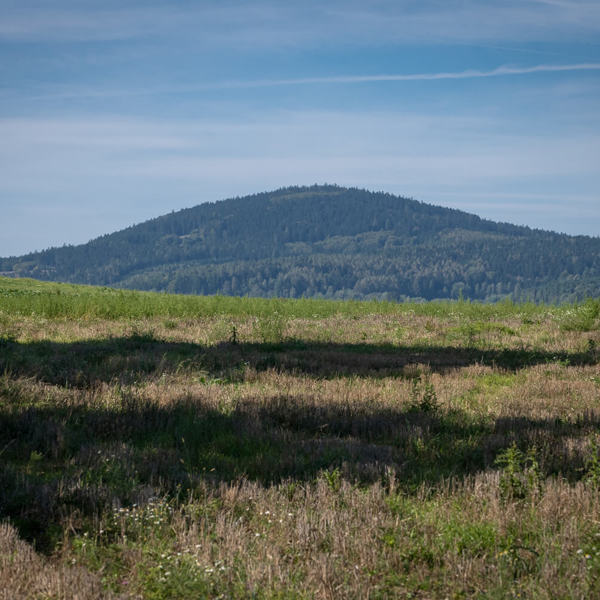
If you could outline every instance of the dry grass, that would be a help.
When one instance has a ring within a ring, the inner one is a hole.
[[[600,459],[598,455],[600,382],[598,331],[565,331],[555,309],[522,315],[517,306],[488,322],[479,315],[411,313],[285,317],[218,314],[204,318],[100,319],[69,320],[4,314],[5,335],[0,351],[0,509],[4,522],[0,528],[0,598],[292,598],[591,598],[600,594]]]
[[[0,573],[1,577],[0,596],[1,600],[25,600],[42,598],[82,600],[106,598],[112,595],[103,591],[99,577],[81,566],[71,566],[63,562],[50,562],[34,552],[31,546],[20,539],[14,527],[3,522],[0,526]]]

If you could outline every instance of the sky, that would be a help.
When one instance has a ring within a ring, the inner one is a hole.
[[[146,0],[0,0],[0,256],[18,255],[64,244],[77,244],[182,207],[289,186],[330,183],[388,192],[470,212],[489,219],[579,235],[600,235],[600,2],[596,0],[199,0],[150,1]]]

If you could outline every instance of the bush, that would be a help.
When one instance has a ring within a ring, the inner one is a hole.
[[[287,326],[287,318],[276,310],[270,315],[257,318],[254,324],[254,333],[259,338],[262,343],[281,343],[284,339]]]
[[[541,483],[541,476],[535,448],[530,449],[525,455],[514,443],[511,446],[498,454],[494,464],[502,466],[499,483],[501,496],[503,500],[523,499],[538,493]]]
[[[600,300],[588,299],[584,304],[576,306],[572,309],[567,311],[560,325],[562,330],[567,331],[590,331],[598,329],[598,322],[600,315]]]
[[[417,378],[413,379],[410,398],[409,410],[416,412],[435,412],[439,409],[437,395],[434,387],[426,375],[421,375]]]

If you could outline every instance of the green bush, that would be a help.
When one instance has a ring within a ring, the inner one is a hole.
[[[585,303],[575,306],[566,312],[560,324],[562,330],[567,331],[590,331],[598,329],[600,318],[600,300],[588,299]]]

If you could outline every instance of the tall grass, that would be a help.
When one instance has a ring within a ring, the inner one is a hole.
[[[261,298],[217,296],[193,296],[146,292],[67,284],[43,282],[27,279],[0,278],[0,311],[9,314],[27,316],[39,316],[49,319],[75,318],[80,319],[106,319],[166,317],[179,318],[195,318],[219,315],[267,317],[276,314],[282,317],[318,319],[335,315],[350,316],[408,314],[436,317],[464,317],[474,319],[489,319],[513,316],[528,319],[539,318],[549,314],[563,314],[569,307],[554,307],[529,303],[514,303],[509,300],[494,304],[485,304],[466,301],[439,301],[423,303],[400,303],[384,301],[340,301],[317,299],[269,299]]]

